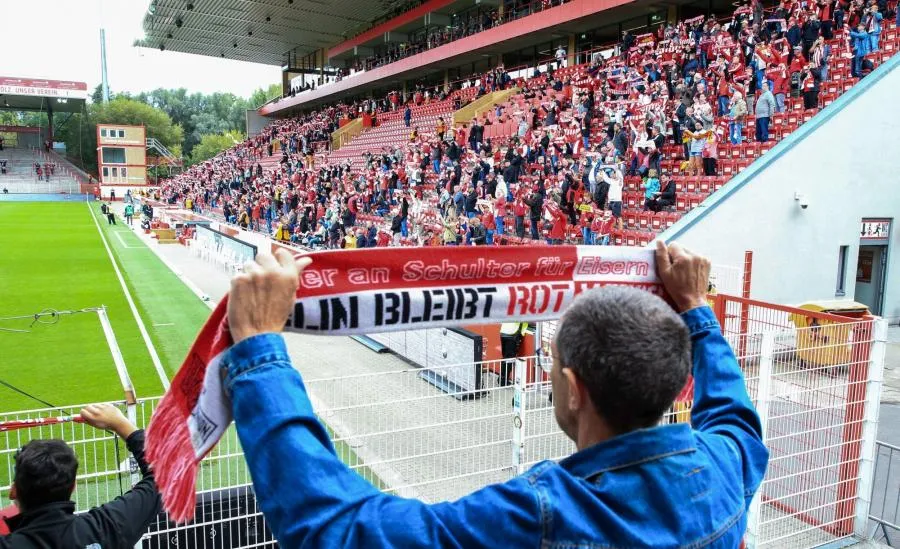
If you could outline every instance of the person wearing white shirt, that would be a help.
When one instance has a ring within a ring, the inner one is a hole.
[[[558,69],[566,66],[566,57],[567,57],[565,48],[561,44],[554,55],[556,59],[558,64]]]
[[[620,231],[623,227],[622,215],[623,177],[621,172],[617,167],[610,170],[612,174],[608,174],[606,169],[601,169],[599,173],[604,181],[610,185],[607,196],[610,211],[615,219],[615,225]]]

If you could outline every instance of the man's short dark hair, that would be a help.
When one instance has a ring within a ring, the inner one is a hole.
[[[685,384],[691,368],[691,345],[689,331],[679,315],[660,298],[644,291],[625,287],[606,287],[588,291],[577,298],[566,312],[558,328],[555,340],[561,366],[572,369],[585,385],[595,409],[617,434],[655,425],[670,406]]]
[[[62,440],[50,439],[48,440],[32,440],[20,449],[15,458],[15,471],[16,499],[20,508],[27,510],[49,503],[69,500],[75,482],[78,465],[77,457],[72,449]]]

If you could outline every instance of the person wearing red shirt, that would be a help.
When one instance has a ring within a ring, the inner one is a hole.
[[[773,65],[766,71],[766,78],[771,82],[772,90],[776,100],[776,112],[781,113],[785,111],[785,98],[789,90],[789,82],[787,70],[784,64],[782,63],[778,65]]]
[[[613,226],[615,220],[612,216],[611,211],[608,210],[604,212],[603,216],[595,216],[592,226],[592,230],[594,231],[594,240],[595,244],[604,245],[609,245],[610,236]]]
[[[566,232],[568,220],[567,214],[557,207],[551,209],[551,214],[553,218],[552,225],[549,235],[549,243],[552,245],[558,245],[562,244],[566,236]]]
[[[524,201],[522,193],[519,193],[516,198],[513,209],[515,224],[515,233],[518,238],[524,238],[525,234],[525,229],[524,222],[525,216],[528,212],[528,208]]]
[[[503,235],[505,231],[505,217],[507,210],[506,196],[501,196],[494,201],[494,216],[496,228],[496,233],[499,235]]]
[[[481,208],[483,212],[481,216],[482,223],[486,231],[486,236],[485,243],[491,246],[494,242],[494,237],[497,227],[494,214],[493,214],[489,205],[485,205]]]

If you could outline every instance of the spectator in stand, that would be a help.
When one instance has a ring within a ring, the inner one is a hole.
[[[567,55],[566,50],[561,44],[556,51],[555,56],[557,63],[557,70],[567,66]]]
[[[660,212],[675,204],[676,191],[675,187],[675,183],[668,174],[664,173],[661,182],[662,190],[655,192],[651,198],[647,202],[647,208],[654,212]]]
[[[542,194],[539,190],[537,184],[536,184],[534,189],[526,199],[525,202],[529,208],[530,225],[530,232],[532,240],[538,240],[540,237],[540,232],[539,227],[543,209],[544,198]]]
[[[814,72],[811,66],[807,65],[807,66],[801,75],[801,88],[803,91],[803,95],[804,109],[814,109],[818,107],[819,81]]]
[[[734,90],[729,106],[730,112],[730,119],[729,128],[730,142],[733,144],[741,144],[743,140],[743,133],[744,121],[747,114],[747,106],[740,91]]]
[[[660,187],[660,181],[657,177],[657,173],[655,169],[649,170],[647,179],[641,184],[641,187],[644,191],[644,195],[645,199],[644,206],[645,211],[649,209],[652,200],[659,195]]]
[[[756,103],[755,120],[755,138],[757,142],[763,143],[768,141],[770,117],[775,113],[777,106],[775,98],[770,89],[768,80],[764,80],[762,84],[762,91]]]
[[[410,127],[411,123],[412,113],[411,108],[409,104],[407,104],[404,113],[404,122],[406,127]]]
[[[621,231],[623,227],[622,214],[622,201],[624,182],[623,176],[621,170],[617,168],[601,169],[599,173],[603,181],[609,185],[607,197],[609,202],[609,208],[615,220],[615,225]]]
[[[459,228],[458,217],[454,209],[450,208],[447,213],[441,220],[443,229],[442,238],[444,245],[455,246],[458,244],[458,232]]]
[[[717,173],[717,166],[718,150],[719,136],[722,130],[721,127],[710,131],[707,138],[707,142],[702,153],[704,176],[715,176]]]
[[[821,24],[816,13],[814,12],[809,14],[809,18],[803,23],[802,30],[802,41],[804,57],[809,58],[809,52],[812,46],[818,38],[820,34]]]
[[[515,234],[520,239],[524,238],[525,234],[525,224],[524,226],[525,215],[528,213],[529,209],[524,200],[523,192],[517,194],[513,207],[515,226]]]
[[[9,535],[0,537],[0,549],[12,549],[38,547],[75,549],[136,546],[151,522],[156,520],[161,506],[152,471],[144,459],[144,432],[138,429],[114,406],[107,404],[88,405],[81,413],[84,422],[94,428],[111,431],[123,440],[137,463],[142,479],[131,489],[112,501],[80,514],[75,515],[75,503],[70,499],[75,488],[77,471],[79,464],[75,452],[62,440],[32,439],[15,454],[15,466],[9,497],[16,502],[19,514],[5,519],[10,531]]]
[[[869,35],[865,30],[864,24],[860,23],[857,27],[856,31],[850,30],[849,35],[853,56],[851,70],[851,76],[858,78],[862,77],[862,66],[864,57],[869,53],[870,43]]]
[[[865,19],[865,27],[870,39],[870,51],[875,52],[879,51],[879,40],[881,33],[881,22],[883,18],[882,14],[879,12],[878,5],[873,3],[868,9]]]
[[[759,418],[748,395],[742,372],[706,301],[710,261],[659,242],[656,268],[675,309],[651,293],[629,288],[608,287],[584,292],[567,310],[552,341],[553,367],[551,373],[554,413],[563,432],[576,443],[577,452],[560,462],[546,461],[506,483],[489,486],[456,501],[431,504],[382,492],[340,461],[322,423],[316,417],[298,370],[293,367],[280,332],[286,323],[298,285],[299,271],[313,260],[305,256],[297,264],[289,252],[280,249],[277,260],[268,254],[257,255],[257,268],[234,279],[228,301],[229,324],[234,344],[221,359],[223,385],[254,484],[254,492],[281,547],[354,545],[368,547],[528,547],[570,545],[617,547],[645,545],[659,539],[676,546],[701,545],[739,546],[746,530],[747,513],[769,462]],[[661,420],[694,371],[694,398],[690,423],[666,424]],[[506,521],[472,520],[494,514],[502,511]],[[303,490],[284,490],[284,479],[293,479]]]
[[[478,216],[473,216],[470,221],[471,229],[470,227],[471,236],[470,241],[472,245],[478,246],[485,245],[487,242],[486,230]]]

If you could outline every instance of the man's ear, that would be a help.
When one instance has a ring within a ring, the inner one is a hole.
[[[69,492],[70,492],[70,496],[73,494],[77,484],[77,481],[74,481],[72,485]]]
[[[9,493],[9,499],[15,501],[17,498],[17,488],[15,482],[13,482],[10,488]]]
[[[574,414],[581,410],[586,405],[586,388],[581,380],[571,368],[563,368],[562,373],[568,390],[567,392],[568,400],[565,404],[569,411]]]

